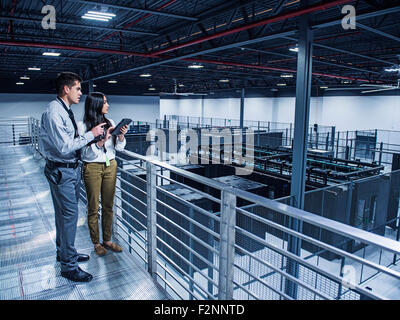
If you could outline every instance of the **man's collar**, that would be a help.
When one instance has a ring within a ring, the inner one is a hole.
[[[67,106],[68,110],[70,107],[70,106],[67,101],[66,101],[59,96],[57,96],[58,98],[64,102],[65,106]]]

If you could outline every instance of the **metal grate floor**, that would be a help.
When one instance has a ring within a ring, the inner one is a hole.
[[[103,258],[96,255],[89,237],[85,208],[81,203],[75,245],[78,251],[90,255],[90,261],[79,264],[83,270],[90,272],[93,276],[93,280],[89,283],[75,283],[60,276],[60,264],[56,262],[54,213],[48,183],[43,173],[44,161],[35,159],[30,150],[30,146],[0,146],[0,300],[22,299],[59,300],[121,300],[125,299],[140,300],[164,300],[170,298],[164,291],[126,250],[121,253],[108,252]]]

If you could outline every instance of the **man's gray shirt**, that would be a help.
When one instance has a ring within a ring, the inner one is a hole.
[[[53,100],[48,105],[45,112],[42,114],[39,141],[39,150],[46,159],[56,162],[67,162],[72,163],[77,161],[75,151],[80,149],[94,139],[94,137],[91,131],[86,132],[84,135],[74,138],[75,130],[72,122],[67,112],[58,100]]]

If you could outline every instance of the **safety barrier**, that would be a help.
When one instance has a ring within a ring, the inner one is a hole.
[[[357,280],[357,275],[371,269],[375,278],[382,275],[390,278],[394,286],[400,286],[400,273],[386,265],[388,259],[395,260],[400,253],[400,242],[363,230],[245,191],[241,190],[158,160],[123,150],[117,158],[118,166],[117,190],[115,201],[115,212],[114,235],[131,254],[139,258],[152,276],[175,299],[340,299],[387,299],[386,293],[378,290],[370,290]],[[349,252],[343,243],[354,242],[364,249],[364,254]],[[340,236],[343,241],[336,243],[314,234],[332,234]],[[37,142],[38,122],[32,122],[31,134],[37,136],[31,140]],[[366,255],[365,250],[374,252]],[[304,232],[310,229],[317,232]]]

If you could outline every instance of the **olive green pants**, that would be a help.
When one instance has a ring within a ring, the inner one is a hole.
[[[102,232],[103,242],[111,240],[113,219],[113,209],[116,181],[117,163],[114,159],[110,161],[110,166],[107,167],[105,163],[84,163],[83,175],[88,203],[88,225],[91,239],[94,244],[100,243],[99,240],[99,225],[98,223],[99,217],[98,213],[99,209],[99,198],[101,194],[102,215],[101,216]]]

